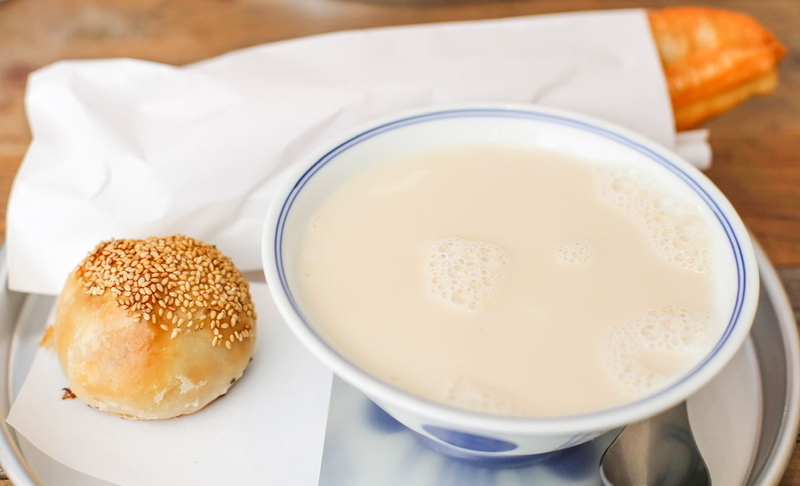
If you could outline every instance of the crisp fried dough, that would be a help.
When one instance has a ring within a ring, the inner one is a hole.
[[[751,17],[737,12],[701,7],[678,7],[649,11],[648,15],[651,28],[663,66],[675,115],[676,126],[678,130],[691,128],[757,94],[765,94],[773,91],[777,83],[777,63],[786,53],[785,48],[765,29]]]

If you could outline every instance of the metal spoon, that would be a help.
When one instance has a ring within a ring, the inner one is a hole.
[[[685,401],[667,411],[646,420],[628,425],[608,448],[601,459],[600,468],[601,478],[606,486],[706,486],[711,485],[711,479],[706,465],[696,444],[690,428]]]

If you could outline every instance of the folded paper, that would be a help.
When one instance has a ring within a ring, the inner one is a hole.
[[[62,374],[54,349],[42,349],[36,356],[30,373],[9,415],[8,422],[43,453],[75,469],[114,484],[160,486],[190,485],[195,486],[276,484],[285,485],[313,485],[318,480],[332,378],[331,373],[305,350],[280,320],[265,284],[253,284],[252,295],[262,320],[253,360],[242,378],[227,393],[198,413],[164,421],[135,421],[96,411],[78,399],[62,400],[62,388],[69,386]]]
[[[470,102],[534,103],[579,111],[631,128],[671,149],[674,145],[672,112],[660,64],[643,11],[634,10],[544,16],[342,32],[260,46],[181,68],[127,59],[58,62],[31,75],[26,100],[33,140],[13,187],[6,221],[11,289],[34,293],[57,294],[70,270],[101,240],[182,233],[216,245],[244,270],[260,269],[260,235],[264,217],[274,189],[282,174],[316,146],[352,127],[404,109],[430,105]]]

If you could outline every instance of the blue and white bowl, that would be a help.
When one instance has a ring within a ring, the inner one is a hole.
[[[314,152],[280,188],[266,217],[263,242],[263,261],[266,278],[278,308],[291,329],[308,350],[344,380],[355,386],[401,423],[425,437],[434,446],[456,456],[503,461],[564,449],[587,441],[615,428],[656,414],[687,398],[710,380],[724,367],[746,338],[754,316],[758,297],[758,270],[753,248],[743,223],[725,197],[702,173],[673,153],[629,130],[592,118],[560,110],[527,105],[462,105],[418,110],[383,119],[349,133]],[[736,268],[731,270],[736,294],[724,333],[708,355],[678,381],[643,398],[612,408],[585,414],[540,418],[506,417],[457,409],[409,394],[365,372],[325,342],[296,300],[291,278],[304,228],[319,204],[338,186],[359,172],[382,162],[424,150],[471,145],[501,144],[544,149],[590,159],[611,158],[658,166],[664,177],[672,177],[698,196],[698,200],[713,214],[727,238],[726,248]]]

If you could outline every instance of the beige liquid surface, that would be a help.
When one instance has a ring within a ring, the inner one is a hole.
[[[513,148],[475,147],[419,154],[374,168],[349,181],[322,204],[303,235],[294,283],[296,294],[310,321],[345,357],[383,380],[422,397],[463,408],[499,414],[537,416],[573,414],[600,409],[634,399],[669,383],[696,363],[722,333],[711,253],[713,240],[709,223],[697,207],[673,198],[651,178],[620,165],[596,165],[549,153]]]

